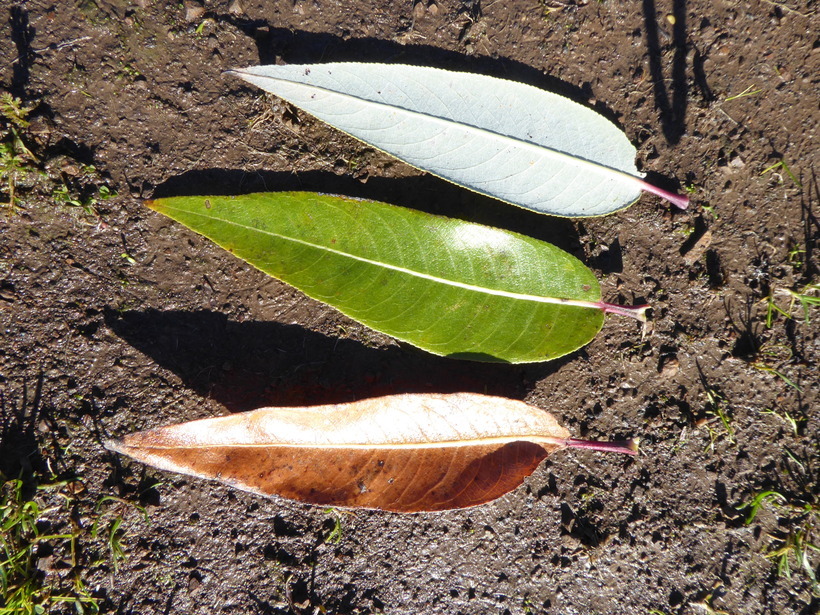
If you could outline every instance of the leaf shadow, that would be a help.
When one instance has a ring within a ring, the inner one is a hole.
[[[297,174],[286,172],[262,171],[247,172],[241,170],[212,168],[200,170],[192,170],[170,178],[154,189],[152,198],[161,198],[174,196],[231,195],[273,191],[313,191],[381,201],[437,215],[441,215],[514,231],[553,244],[583,260],[583,250],[575,223],[569,219],[550,217],[504,203],[472,192],[430,175],[396,178],[371,176],[365,184],[351,176],[340,176],[324,171],[310,171]]]
[[[594,109],[620,127],[617,112],[596,98],[589,83],[578,86],[549,75],[534,67],[506,57],[469,55],[429,45],[407,43],[370,37],[356,38],[276,27],[263,19],[252,20],[230,15],[220,15],[215,19],[232,25],[254,40],[261,65],[278,63],[297,64],[340,62],[374,62],[392,64],[405,64],[434,67],[457,71],[468,71],[525,83],[565,96],[583,105]],[[252,86],[237,84],[237,88],[257,92]]]
[[[296,406],[346,402],[368,397],[411,392],[449,392],[466,391],[520,399],[527,394],[525,383],[534,381],[532,366],[467,362],[434,356],[412,347],[399,346],[372,348],[352,339],[335,339],[296,325],[257,321],[237,322],[220,313],[203,310],[194,312],[149,310],[120,312],[109,308],[104,311],[105,324],[118,336],[161,366],[176,374],[187,387],[222,404],[232,413],[267,406]],[[557,369],[574,355],[536,368],[539,379],[545,370]]]

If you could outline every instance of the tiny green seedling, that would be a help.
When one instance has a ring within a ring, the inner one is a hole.
[[[744,91],[739,94],[727,97],[724,102],[728,102],[746,97],[751,96],[757,95],[763,91],[762,89],[753,89],[756,87],[753,85],[747,87]]]
[[[323,541],[327,544],[337,544],[341,541],[343,534],[343,528],[342,519],[344,514],[350,514],[349,512],[341,510],[337,508],[332,507],[325,509],[325,513],[331,516],[334,525]]]
[[[755,362],[750,365],[758,370],[775,376],[782,380],[785,384],[799,392],[802,392],[802,388],[798,385],[781,371],[763,362]]]
[[[764,169],[760,174],[761,177],[771,172],[775,172],[778,170],[782,170],[794,183],[797,187],[801,189],[803,188],[802,184],[799,180],[793,173],[783,158],[781,160]],[[778,184],[783,184],[782,175],[778,173],[779,179]]]
[[[53,188],[52,197],[56,203],[80,210],[94,221],[94,224],[98,223],[101,217],[97,206],[102,202],[117,196],[116,192],[104,184],[99,183],[102,179],[94,165],[81,165],[79,178],[75,181],[69,183],[64,179]]]
[[[716,211],[716,210],[715,206],[711,206],[703,204],[702,203],[701,208],[709,214],[711,215],[714,220],[718,220],[719,219],[719,215]]]
[[[731,444],[735,443],[734,432],[731,423],[731,419],[726,406],[726,399],[717,391],[706,386],[705,392],[707,397],[708,407],[705,413],[719,420],[722,426],[726,437]],[[714,451],[715,445],[720,438],[722,434],[711,427],[710,420],[705,420],[703,423],[709,433],[710,441],[705,450]]]
[[[772,490],[768,491],[762,492],[756,495],[748,502],[739,507],[738,510],[744,510],[748,509],[745,524],[748,525],[753,522],[762,506],[769,501],[776,501],[783,504],[787,503],[787,499],[781,494]]]
[[[767,505],[773,507],[777,512],[781,526],[788,525],[788,530],[769,535],[772,548],[765,556],[775,561],[778,575],[791,579],[791,560],[796,561],[798,570],[803,570],[810,580],[812,592],[815,596],[820,596],[820,586],[811,557],[812,553],[820,552],[820,548],[813,542],[814,534],[820,522],[820,511],[813,502],[794,503],[779,492],[769,490],[757,494],[748,502],[739,507],[740,511],[747,510],[745,524],[749,525],[754,521],[761,508]]]
[[[8,200],[3,204],[13,210],[20,206],[17,191],[18,181],[23,179],[30,173],[34,171],[34,167],[38,162],[36,157],[25,144],[19,132],[30,126],[26,116],[35,108],[24,106],[20,99],[14,97],[8,93],[2,93],[0,97],[0,116],[2,116],[2,127],[3,133],[0,137],[0,189],[5,191]]]
[[[98,514],[91,528],[91,535],[93,539],[101,535],[105,538],[114,572],[118,570],[120,563],[124,562],[127,558],[122,542],[126,531],[122,529],[123,517],[122,508],[132,507],[140,512],[146,525],[151,523],[145,508],[137,504],[115,496],[103,496],[96,504],[94,512]],[[106,525],[104,531],[100,532],[108,513],[101,512],[102,508],[109,504],[114,504],[113,517]]]
[[[713,606],[714,594],[710,592],[702,601],[690,604],[691,606],[696,607],[706,613],[706,615],[732,615],[727,611],[718,609]]]
[[[786,411],[779,412],[773,409],[766,409],[761,413],[775,416],[789,424],[794,435],[799,437],[800,424],[806,421],[806,419],[795,419],[790,413]]]
[[[816,283],[812,283],[805,286],[800,290],[794,290],[782,288],[775,289],[769,296],[764,299],[767,305],[766,322],[767,328],[771,328],[774,321],[779,314],[789,319],[796,320],[795,315],[795,308],[799,304],[802,309],[802,319],[806,325],[810,324],[810,316],[811,308],[820,306],[820,284]],[[781,308],[777,303],[777,296],[784,297],[789,297],[789,303],[787,308]]]

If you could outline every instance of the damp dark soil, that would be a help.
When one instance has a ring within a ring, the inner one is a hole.
[[[472,1],[184,0],[6,0],[0,9],[0,88],[32,108],[25,128],[4,117],[3,144],[19,141],[29,151],[15,177],[15,204],[0,211],[0,386],[3,427],[0,470],[44,506],[41,530],[76,532],[77,553],[57,559],[46,541],[33,551],[36,583],[67,595],[81,587],[104,613],[293,613],[806,614],[818,612],[818,552],[805,545],[820,542],[818,371],[820,310],[808,314],[789,291],[809,296],[818,272],[820,16],[813,0]],[[607,301],[652,304],[650,326],[612,316],[591,344],[560,361],[518,367],[440,359],[377,334],[257,271],[141,204],[150,197],[302,189],[372,198],[521,231],[558,244],[594,268]],[[577,438],[643,438],[642,455],[633,458],[570,450],[551,457],[520,488],[497,501],[468,510],[416,515],[335,511],[253,496],[215,484],[149,469],[105,451],[101,440],[140,429],[274,404],[303,405],[400,392],[464,390],[522,399],[554,413]],[[638,147],[638,164],[658,185],[692,194],[692,207],[683,213],[650,196],[614,216],[573,222],[535,215],[468,192],[411,169],[222,73],[237,66],[346,60],[413,63],[503,76],[564,94],[614,120]],[[773,490],[750,523],[744,503]],[[72,602],[51,601],[50,613],[75,612]],[[8,202],[9,174],[3,174],[2,197]]]

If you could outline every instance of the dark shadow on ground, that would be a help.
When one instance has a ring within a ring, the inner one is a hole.
[[[45,472],[45,463],[39,452],[38,436],[38,424],[41,419],[42,389],[43,379],[41,374],[30,393],[28,383],[23,383],[19,401],[7,398],[4,391],[0,391],[0,475],[5,479],[21,479],[27,490],[36,487],[35,476]]]
[[[686,129],[686,115],[688,91],[686,72],[687,38],[686,29],[686,0],[674,0],[672,12],[674,23],[670,24],[666,18],[659,18],[654,0],[643,0],[643,9],[646,41],[651,77],[653,83],[655,103],[660,112],[660,118],[665,138],[671,145],[679,142]],[[670,78],[671,84],[671,97],[666,85],[667,81],[663,73],[662,56],[663,52],[659,33],[671,41],[674,51]],[[671,25],[672,32],[671,38],[664,28]]]
[[[250,172],[226,169],[193,170],[167,180],[154,190],[152,198],[204,195],[231,195],[275,191],[312,191],[370,199],[410,208],[514,231],[551,243],[583,259],[583,251],[574,222],[568,219],[547,216],[476,194],[430,175],[402,178],[370,177],[365,184],[354,178],[321,171],[298,173],[260,171]]]
[[[35,30],[29,22],[28,12],[19,4],[11,8],[10,15],[11,37],[17,52],[17,57],[13,63],[12,81],[9,89],[13,96],[25,99],[25,89],[29,82],[31,65],[35,56],[31,43],[35,35]]]
[[[481,56],[471,56],[426,45],[402,44],[395,41],[372,38],[346,38],[327,33],[317,33],[274,27],[265,20],[249,20],[230,15],[218,15],[215,19],[232,24],[255,41],[261,65],[281,63],[300,64],[339,62],[372,62],[426,66],[458,71],[468,71],[521,82],[565,96],[579,103],[592,108],[620,126],[617,114],[600,100],[590,103],[594,96],[590,83],[575,85],[545,74],[539,70],[528,65],[508,58]],[[259,90],[252,86],[236,82],[236,88],[251,91],[257,94]]]
[[[270,322],[233,322],[222,314],[203,310],[194,312],[148,310],[121,312],[109,309],[105,313],[105,323],[119,336],[163,367],[177,374],[184,383],[201,395],[213,398],[231,411],[242,411],[270,405],[290,406],[345,402],[368,397],[409,392],[447,392],[468,391],[521,399],[527,394],[527,384],[538,381],[578,356],[579,352],[549,363],[517,366],[459,361],[435,356],[409,346],[372,348],[354,340],[332,338],[299,326]]]
[[[18,398],[12,398],[6,395],[6,390],[0,390],[0,476],[7,480],[20,479],[23,484],[23,495],[28,498],[32,497],[38,484],[45,476],[52,480],[73,477],[74,473],[68,466],[65,456],[65,448],[58,443],[57,436],[65,432],[59,428],[54,407],[44,399],[43,385],[44,378],[41,372],[34,383],[24,381]]]
[[[820,183],[812,166],[809,172],[808,184],[807,189],[801,191],[801,220],[803,227],[803,244],[805,251],[804,260],[804,268],[801,281],[808,283],[816,277],[818,270],[815,253],[820,237],[820,222],[815,209],[820,200]]]

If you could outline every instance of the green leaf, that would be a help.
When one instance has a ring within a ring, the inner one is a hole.
[[[568,217],[605,215],[625,208],[635,202],[645,190],[656,194],[685,209],[689,197],[673,194],[644,182],[635,165],[636,150],[623,132],[603,116],[566,98],[522,83],[475,74],[414,66],[353,63],[311,65],[259,66],[229,72],[298,106],[319,119],[418,168],[485,195],[543,213]]]
[[[377,202],[313,193],[258,193],[234,197],[178,197],[148,201],[147,205],[203,235],[254,266],[372,328],[441,356],[514,363],[543,361],[567,354],[587,343],[601,329],[605,311],[621,312],[642,319],[644,308],[621,308],[600,302],[600,287],[592,272],[574,257],[547,243],[507,231]]]

